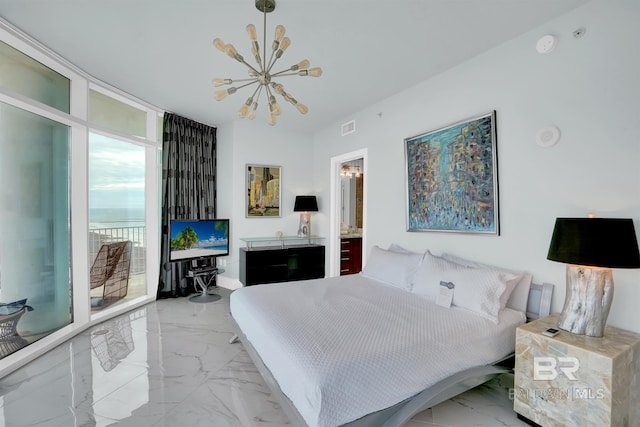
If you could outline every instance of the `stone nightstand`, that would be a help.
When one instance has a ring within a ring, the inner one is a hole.
[[[542,426],[640,426],[640,341],[640,335],[635,333],[609,326],[605,328],[604,336],[599,338],[573,334],[562,330],[554,337],[548,337],[541,334],[546,328],[557,328],[558,315],[554,314],[518,327],[516,334],[516,353],[514,391],[514,409],[519,415]]]

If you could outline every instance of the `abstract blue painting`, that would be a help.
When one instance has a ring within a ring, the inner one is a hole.
[[[407,194],[407,231],[431,231],[499,234],[496,122],[496,112],[491,112],[455,123],[451,125],[405,139],[405,147]]]

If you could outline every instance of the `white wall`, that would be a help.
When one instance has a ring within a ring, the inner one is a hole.
[[[369,150],[368,180],[368,245],[385,247],[394,242],[415,250],[429,249],[436,254],[446,251],[493,264],[528,270],[536,283],[549,282],[556,284],[552,310],[560,312],[564,300],[565,264],[545,260],[555,218],[563,216],[586,216],[590,211],[601,217],[631,217],[640,230],[640,143],[636,124],[640,116],[640,55],[636,25],[640,20],[640,3],[635,0],[595,0],[590,3],[421,84],[348,117],[314,135],[314,187],[321,200],[330,200],[330,157],[365,147]],[[405,214],[404,139],[491,110],[497,110],[498,155],[499,159],[500,236],[406,232]],[[640,332],[640,318],[636,312],[640,297],[640,270],[614,269],[616,288],[609,324]],[[550,124],[556,124],[563,132],[559,144],[551,148],[537,147],[534,139],[537,129]],[[547,33],[558,35],[560,44],[548,55],[539,55],[534,48],[538,38]],[[319,234],[329,236],[328,206],[324,205],[314,220]],[[357,133],[340,137],[340,124],[355,118]],[[580,27],[586,27],[586,36],[576,40],[571,33]],[[409,46],[415,53],[419,55],[419,46]]]
[[[308,135],[282,131],[277,126],[273,127],[259,121],[267,119],[258,115],[254,121],[240,120],[217,127],[217,136],[218,158],[217,156],[218,195],[217,199],[218,217],[230,217],[231,253],[229,257],[219,258],[219,266],[224,263],[225,272],[220,278],[219,285],[233,289],[240,286],[238,269],[239,248],[246,246],[239,238],[273,236],[279,231],[287,235],[296,235],[298,227],[299,214],[293,212],[295,196],[301,194],[313,194],[313,163],[310,156],[313,139]],[[247,164],[253,164],[281,166],[281,218],[247,218],[245,214],[245,172]],[[286,111],[292,115],[296,111]]]

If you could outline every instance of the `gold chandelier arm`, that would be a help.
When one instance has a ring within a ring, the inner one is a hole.
[[[250,38],[251,42],[252,49],[251,50],[258,65],[262,67],[262,61],[260,55],[260,49],[259,44],[257,40],[257,35],[255,27],[253,24],[249,24],[246,28],[248,34]]]
[[[250,106],[251,108],[253,103],[254,105],[254,98],[256,94],[261,87],[261,85],[259,85],[254,91],[252,95],[245,102],[241,107],[238,112],[240,118],[244,118],[247,117],[250,111]]]
[[[272,77],[279,77],[296,75],[303,76],[320,77],[322,74],[322,70],[320,67],[318,67],[307,70],[301,70],[289,73],[285,73],[291,69],[284,70],[280,72],[271,74]]]
[[[213,82],[214,86],[219,87],[219,86],[228,85],[233,83],[249,81],[254,81],[258,80],[256,78],[236,79],[217,79],[217,78],[213,80]]]
[[[255,101],[253,102],[247,117],[248,117],[248,119],[252,120],[255,118],[257,110],[258,104],[257,102],[260,98],[260,96],[262,92],[263,85],[259,85],[257,89],[257,94],[254,95],[254,97]]]
[[[272,77],[278,76],[301,75],[309,75],[309,73],[303,73],[303,71],[307,71],[308,67],[309,67],[310,63],[309,61],[305,59],[296,64],[295,64],[288,68],[275,73],[271,73]],[[322,70],[318,67],[311,70],[317,69],[321,72],[313,71],[315,73],[310,75],[318,77],[322,74]],[[290,71],[296,71],[294,73],[283,74]]]
[[[274,95],[270,92],[269,86],[265,86],[266,91],[269,104],[269,112],[275,115],[280,115],[281,113],[281,109],[276,100]]]
[[[300,113],[305,114],[308,112],[308,108],[305,104],[300,103],[288,93],[284,89],[283,84],[272,82],[272,86],[276,92],[282,96],[284,100],[290,103],[296,107]]]
[[[256,79],[251,79],[253,80],[240,86],[236,87],[236,90],[241,89],[245,87],[249,86],[253,84],[258,83],[258,80]],[[248,80],[250,79],[246,79],[244,80]]]
[[[250,85],[259,82],[257,81],[259,80],[255,79],[253,81],[237,87],[231,87],[225,90],[221,90],[216,92],[215,95],[216,100],[220,101],[221,100],[225,98],[227,97],[225,96],[231,95],[237,92],[237,90],[241,89]]]
[[[252,70],[257,74],[260,74],[260,72],[255,68],[249,64],[243,59],[238,61],[242,63]]]
[[[277,60],[279,58],[275,58],[274,60],[274,55],[276,51],[275,48],[272,52],[268,62],[268,66],[265,66],[265,71],[268,73],[271,69]],[[274,44],[279,42],[274,41]]]

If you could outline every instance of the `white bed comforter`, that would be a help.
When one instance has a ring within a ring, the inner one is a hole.
[[[357,275],[333,278],[255,286],[238,289],[231,294],[231,314],[275,378],[284,394],[290,399],[310,427],[334,427],[357,419],[367,414],[389,407],[414,395],[456,372],[479,365],[490,364],[513,352],[515,344],[515,328],[526,320],[523,313],[508,309],[502,312],[497,325],[473,313],[454,307],[446,309],[409,292]]]

